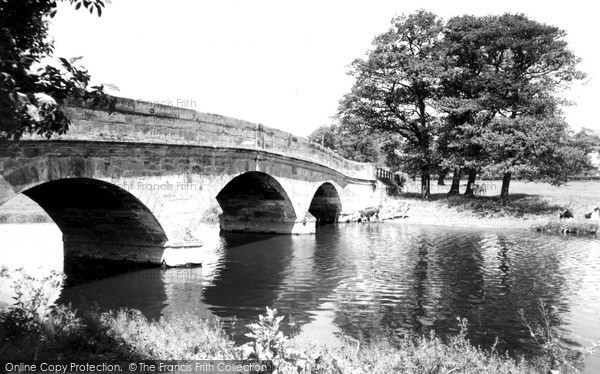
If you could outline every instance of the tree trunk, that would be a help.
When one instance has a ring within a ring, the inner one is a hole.
[[[472,196],[474,195],[473,190],[473,185],[476,179],[477,174],[477,170],[473,169],[469,169],[469,172],[467,186],[466,190],[464,194],[466,196]]]
[[[441,185],[443,186],[445,185],[444,180],[450,169],[448,168],[444,168],[446,169],[442,169],[439,174],[438,177],[437,185]]]
[[[426,169],[421,171],[421,194],[423,199],[429,199],[430,193],[430,175],[428,169]]]
[[[454,169],[452,182],[450,190],[448,194],[459,194],[460,183],[461,173],[462,172],[461,168],[458,167]]]
[[[505,205],[510,204],[508,197],[509,197],[509,189],[511,178],[511,172],[508,172],[504,174],[502,184],[500,198],[499,202]]]

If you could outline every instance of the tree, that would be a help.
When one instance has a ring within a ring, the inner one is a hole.
[[[484,166],[491,169],[490,162],[497,162],[495,169],[504,170],[500,201],[507,202],[510,181],[513,168],[506,168],[507,163],[490,150],[499,152],[502,148],[488,146],[502,139],[508,147],[521,140],[521,135],[535,137],[539,129],[534,123],[561,123],[559,106],[563,104],[557,97],[558,89],[565,86],[573,80],[583,78],[584,74],[575,69],[579,60],[568,48],[564,40],[565,32],[555,27],[539,23],[519,14],[505,14],[500,16],[475,17],[471,16],[455,17],[448,22],[444,37],[447,54],[444,79],[444,109],[448,114],[449,123],[448,130],[454,132],[456,140],[450,146],[453,150],[451,160],[459,165],[476,170]],[[533,158],[525,164],[532,168],[531,176],[540,175],[534,170],[550,166],[543,158]],[[557,133],[552,138],[563,137],[565,130],[560,126],[551,126]],[[481,138],[485,134],[494,140],[489,143],[473,140]],[[505,118],[510,121],[498,121],[498,118]],[[534,161],[541,163],[535,166]],[[556,172],[560,173],[558,165]]]
[[[367,129],[362,128],[355,124],[347,124],[335,124],[327,126],[322,126],[309,135],[309,140],[322,145],[334,151],[341,156],[347,159],[359,162],[383,163],[383,158],[380,145],[383,140],[381,134],[371,132]]]
[[[58,0],[6,0],[0,2],[0,140],[18,139],[25,133],[33,133],[50,137],[55,133],[61,134],[67,131],[70,121],[59,108],[68,99],[78,99],[91,100],[93,105],[112,104],[112,100],[104,93],[101,86],[88,88],[90,77],[86,70],[75,65],[76,59],[59,58],[51,64],[44,61],[53,55],[53,43],[47,39],[48,27],[48,20],[56,14]],[[82,7],[100,16],[104,7],[103,0],[66,0],[77,9]]]
[[[337,147],[339,139],[338,140],[339,134],[338,127],[334,125],[322,125],[311,133],[308,137],[308,140],[320,144],[325,147],[335,151]]]
[[[502,187],[501,196],[508,196],[508,190],[510,183],[510,177],[514,172],[529,180],[542,180],[557,185],[563,184],[569,175],[578,173],[584,170],[589,163],[589,158],[584,149],[578,148],[569,132],[568,124],[561,118],[555,117],[538,118],[532,117],[519,117],[515,119],[507,118],[495,118],[478,136],[473,138],[473,142],[480,143],[488,152],[491,161],[485,170],[494,174],[499,173],[504,176]]]
[[[600,161],[600,133],[590,129],[584,128],[578,132],[569,134],[566,147],[566,153],[580,156],[576,158],[572,158],[573,165],[571,175],[581,172],[598,171],[597,162]],[[593,161],[594,157],[596,162]]]
[[[579,132],[572,134],[571,139],[572,144],[576,147],[580,149],[585,153],[589,155],[593,153],[600,153],[600,132],[598,132],[588,128],[582,128]]]
[[[439,88],[441,63],[442,58],[439,47],[443,28],[442,22],[434,14],[421,10],[414,14],[399,17],[393,20],[389,31],[376,37],[366,60],[354,60],[350,73],[357,80],[349,93],[340,102],[339,117],[346,122],[357,121],[371,128],[401,136],[405,142],[405,150],[409,151],[413,160],[417,163],[421,178],[421,193],[423,198],[428,198],[430,193],[430,172],[435,165],[433,158],[433,143],[439,118],[436,108]]]

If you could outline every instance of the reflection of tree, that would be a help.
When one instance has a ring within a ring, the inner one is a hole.
[[[457,318],[467,318],[471,326],[475,325],[475,331],[480,325],[482,304],[486,302],[484,289],[485,276],[483,268],[483,260],[479,242],[480,232],[452,230],[446,234],[440,243],[444,246],[437,251],[438,255],[435,260],[439,275],[438,282],[442,284],[442,289],[440,301],[441,305],[436,322],[434,326],[437,331],[443,334],[458,331]]]
[[[491,282],[486,288],[486,293],[489,301],[485,304],[483,327],[493,335],[502,337],[500,348],[506,348],[510,350],[522,345],[523,340],[530,339],[529,334],[521,324],[518,313],[522,308],[527,316],[536,317],[540,314],[537,308],[538,299],[543,298],[548,305],[556,306],[553,315],[554,323],[560,323],[557,311],[568,311],[563,289],[566,284],[565,274],[561,268],[561,253],[554,242],[551,247],[547,246],[547,237],[531,235],[497,235],[495,248],[497,255],[489,263],[487,269],[492,279],[499,279],[499,285]]]
[[[436,234],[415,226],[377,225],[362,225],[354,237],[345,233],[342,239],[348,244],[343,253],[359,264],[341,283],[337,290],[340,307],[337,314],[336,323],[343,328],[345,332],[356,337],[368,338],[393,332],[400,334],[407,332],[407,327],[420,331],[423,326],[430,324],[427,311],[431,309],[432,304],[431,299],[435,299],[437,291],[436,285],[430,282],[430,257],[436,250],[435,245]]]
[[[477,309],[483,298],[482,287],[484,276],[481,268],[482,260],[472,233],[464,233],[437,227],[395,227],[390,225],[385,229],[393,235],[379,235],[382,241],[378,243],[378,258],[381,264],[370,264],[365,266],[383,267],[387,269],[378,273],[374,280],[370,312],[367,318],[376,319],[378,326],[374,329],[371,323],[363,322],[364,326],[373,329],[368,333],[391,331],[401,335],[411,331],[419,333],[428,333],[432,328],[443,334],[455,328],[457,316],[465,317],[473,309]]]
[[[541,243],[528,243],[527,236],[515,235],[502,236],[476,231],[431,227],[401,227],[390,225],[363,225],[354,233],[349,229],[340,239],[346,261],[359,265],[351,268],[346,264],[346,274],[336,290],[339,307],[336,322],[345,332],[355,336],[369,337],[391,330],[401,334],[411,331],[427,333],[432,328],[442,335],[458,330],[456,317],[468,318],[472,337],[477,344],[490,346],[496,337],[506,338],[505,347],[511,342],[516,343],[521,336],[515,329],[521,326],[517,318],[517,310],[527,303],[534,304],[539,295],[553,301],[560,296],[560,288],[553,288],[553,283],[561,284],[554,256],[545,257],[534,251],[525,250],[523,246],[539,247]],[[523,278],[520,285],[515,285],[515,274]]]
[[[420,319],[426,317],[425,305],[427,296],[427,286],[426,282],[428,278],[428,254],[430,245],[426,239],[427,238],[422,238],[415,248],[418,254],[418,259],[414,267],[413,274],[414,284],[413,288],[414,292],[414,300],[415,304],[411,316],[413,328],[415,331],[421,333],[423,328],[423,324]]]

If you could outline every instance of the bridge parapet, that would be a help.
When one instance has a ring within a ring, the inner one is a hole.
[[[53,139],[151,143],[162,144],[180,144],[232,148],[239,148],[259,150],[313,162],[330,168],[348,177],[366,180],[375,180],[375,170],[373,164],[361,163],[345,159],[330,150],[304,138],[259,124],[214,114],[198,112],[194,110],[123,98],[118,98],[114,110],[111,114],[107,108],[92,108],[79,103],[73,103],[66,108],[67,115],[72,119],[72,125],[67,133]]]

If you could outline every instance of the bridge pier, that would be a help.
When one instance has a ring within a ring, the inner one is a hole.
[[[64,254],[65,258],[79,258],[118,261],[125,261],[143,264],[162,265],[166,265],[171,267],[188,265],[193,264],[200,264],[203,262],[202,251],[202,243],[197,241],[189,242],[174,243],[168,242],[163,244],[159,243],[131,242],[118,241],[113,242],[87,237],[82,237],[63,235]]]
[[[129,243],[123,242],[108,242],[105,240],[95,240],[89,237],[71,237],[67,235],[63,235],[64,253],[65,257],[74,258],[100,259],[105,260],[121,261],[122,260],[139,263],[143,263],[161,265],[166,246],[158,243],[145,243],[141,242],[137,243],[133,242]]]
[[[316,219],[310,215],[310,218],[306,218],[302,220],[281,221],[266,219],[252,219],[252,220],[222,215],[220,218],[220,230],[228,232],[246,232],[261,233],[284,234],[292,234],[299,235],[315,233]]]

